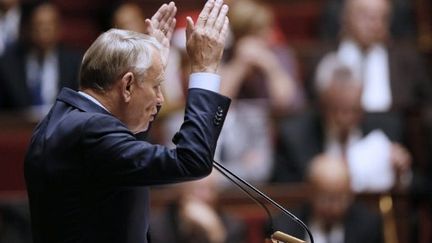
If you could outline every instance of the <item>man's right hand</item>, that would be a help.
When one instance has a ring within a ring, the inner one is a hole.
[[[227,16],[228,6],[223,4],[223,0],[208,0],[199,16],[196,24],[195,25],[191,17],[187,17],[186,42],[187,51],[191,64],[191,72],[209,72],[216,73],[222,56],[226,38],[228,34],[228,27],[229,21]]]

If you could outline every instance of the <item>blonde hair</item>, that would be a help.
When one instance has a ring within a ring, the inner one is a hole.
[[[253,34],[261,30],[270,26],[273,22],[274,17],[272,11],[266,6],[260,3],[256,2],[252,0],[236,0],[230,7],[229,16],[231,29],[236,39],[239,39],[247,35]]]
[[[84,55],[81,65],[79,78],[80,78],[80,88],[89,88],[102,91],[110,88],[118,78],[119,78],[125,73],[129,71],[133,72],[136,76],[142,76],[152,64],[152,57],[154,49],[161,50],[160,43],[154,38],[150,36],[132,31],[116,29],[111,29],[98,37],[89,48]]]

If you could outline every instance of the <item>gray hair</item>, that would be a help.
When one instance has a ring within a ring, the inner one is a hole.
[[[330,53],[323,57],[323,58],[320,62],[317,68],[315,78],[315,85],[314,83],[316,93],[319,95],[329,87],[335,82],[342,82],[355,85],[362,86],[362,82],[361,82],[360,78],[355,75],[352,69],[345,63],[339,59],[336,53]]]
[[[116,80],[129,71],[133,72],[136,75],[143,76],[152,63],[152,57],[154,48],[160,50],[162,45],[154,38],[150,36],[132,31],[116,29],[111,29],[98,37],[89,48],[84,55],[81,65],[79,75],[81,88],[89,88],[102,91],[110,88]]]

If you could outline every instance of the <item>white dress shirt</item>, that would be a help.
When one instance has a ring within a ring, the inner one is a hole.
[[[7,45],[17,40],[18,39],[20,22],[21,16],[21,12],[19,8],[15,7],[11,9],[4,13],[0,13],[0,55],[3,53]]]
[[[337,52],[337,56],[345,63],[350,66],[357,78],[363,82],[362,104],[364,109],[369,112],[384,112],[390,110],[392,103],[392,96],[391,92],[389,68],[388,53],[385,47],[379,43],[372,46],[364,53],[357,44],[349,39],[343,41],[342,41]]]
[[[40,82],[41,89],[40,92],[41,92],[42,104],[38,105],[34,105],[30,107],[28,111],[29,113],[30,119],[38,120],[46,115],[54,102],[58,93],[59,85],[59,65],[58,56],[56,51],[52,51],[44,56],[43,60],[39,61],[36,54],[32,52],[27,56],[26,63],[26,80],[28,88],[33,86],[32,82]]]
[[[321,227],[319,222],[315,221],[312,221],[310,228],[312,234],[314,238],[314,242],[317,243],[344,243],[344,236],[345,238],[344,232],[344,228],[342,224],[339,224],[335,225],[327,232]]]

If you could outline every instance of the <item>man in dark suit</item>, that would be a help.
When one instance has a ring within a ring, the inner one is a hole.
[[[49,3],[42,3],[35,6],[25,8],[23,15],[22,32],[23,34],[20,41],[8,48],[0,60],[0,83],[5,87],[2,87],[2,108],[6,110],[19,111],[30,111],[31,118],[38,120],[48,111],[50,106],[54,103],[55,98],[62,87],[78,89],[78,75],[80,60],[80,54],[65,47],[60,42],[60,35],[61,31],[60,14],[56,7]]]
[[[185,111],[185,120],[180,130],[173,138],[176,148],[171,149],[136,139],[137,134],[147,130],[157,113],[158,107],[163,101],[161,86],[168,57],[170,38],[174,29],[176,8],[173,2],[162,6],[151,19],[146,20],[147,35],[129,31],[113,29],[102,34],[85,53],[80,71],[80,93],[66,88],[62,90],[49,113],[34,131],[24,165],[25,175],[28,190],[34,243],[63,242],[148,242],[149,218],[149,185],[180,182],[204,177],[210,173],[217,140],[223,124],[230,100],[218,94],[220,79],[216,73],[222,54],[228,27],[227,6],[221,1],[210,0],[205,5],[195,25],[191,18],[187,19],[187,44],[192,73],[190,78],[188,99]]]
[[[362,97],[362,106],[368,112],[382,112],[395,111],[404,113],[420,110],[431,103],[432,88],[425,64],[415,48],[406,43],[398,42],[391,38],[390,31],[391,0],[346,0],[344,9],[340,16],[342,28],[339,41],[328,48],[320,46],[316,58],[311,58],[311,63],[307,68],[306,76],[316,72],[318,60],[325,60],[324,54],[336,55],[353,69],[358,78],[363,82],[364,86]],[[313,93],[313,76],[307,78],[309,92]]]
[[[402,122],[398,115],[392,114],[377,114],[364,116],[361,104],[362,84],[355,77],[350,68],[339,60],[337,56],[333,55],[324,60],[322,68],[318,71],[316,89],[319,96],[319,112],[312,110],[298,116],[289,118],[281,123],[280,132],[278,138],[276,152],[277,156],[274,171],[273,180],[280,182],[299,181],[303,180],[310,162],[313,157],[321,153],[330,153],[345,159],[350,165],[353,161],[349,159],[349,152],[371,132],[377,129],[382,130],[388,140],[395,142],[401,142],[402,136]],[[398,144],[392,143],[389,147],[389,159],[380,159],[380,163],[390,160],[393,170],[398,174],[404,174],[409,171],[411,161],[408,151]],[[366,162],[380,154],[372,151],[365,151],[361,159]],[[351,171],[354,175],[357,171]]]
[[[314,237],[315,243],[360,243],[364,242],[373,243],[379,243],[383,242],[383,227],[381,218],[378,214],[361,204],[354,202],[350,184],[350,174],[343,160],[327,155],[318,155],[310,161],[310,166],[307,173],[307,181],[310,186],[309,201],[297,214],[300,219],[306,223]],[[301,239],[305,239],[305,233],[302,228],[284,215],[275,218],[271,229],[265,229],[269,231],[279,230]]]

